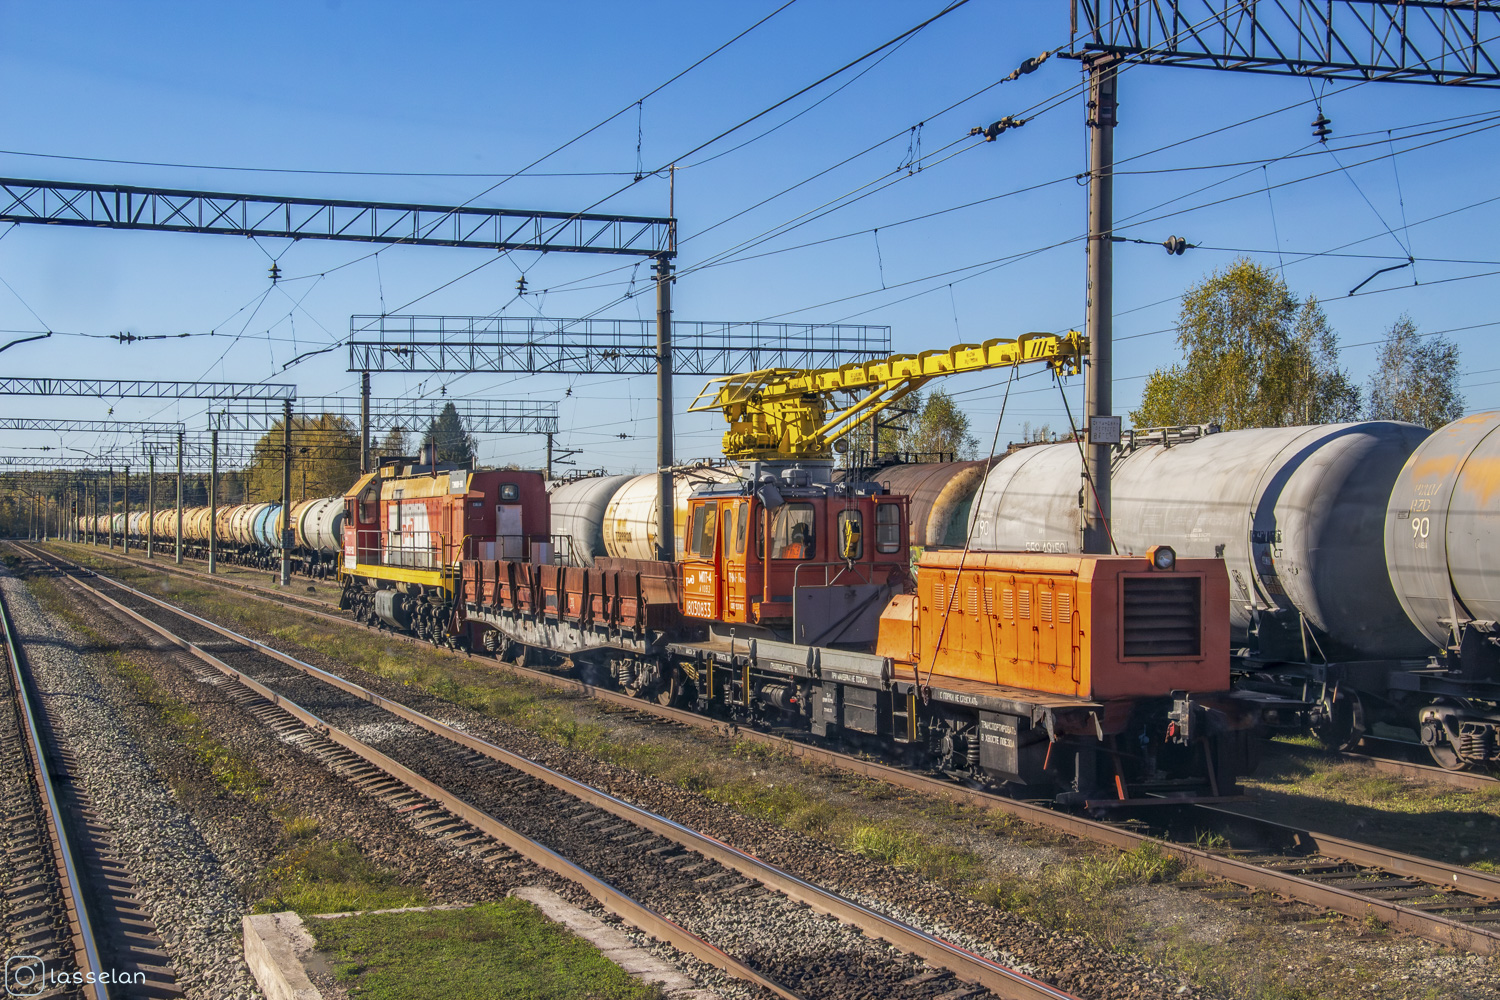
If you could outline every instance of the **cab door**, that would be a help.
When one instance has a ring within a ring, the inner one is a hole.
[[[690,500],[685,551],[678,564],[681,582],[681,611],[686,616],[709,620],[720,620],[722,608],[719,566],[719,502],[710,498]]]
[[[747,544],[749,532],[750,500],[723,500],[720,510],[721,587],[723,596],[722,620],[732,622],[748,622],[749,600],[759,586],[759,573],[755,571],[753,582]]]

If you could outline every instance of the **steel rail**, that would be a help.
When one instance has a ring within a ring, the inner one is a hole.
[[[0,620],[15,696],[32,759],[33,771],[49,820],[49,832],[53,845],[53,856],[66,890],[66,902],[75,950],[75,961],[86,978],[92,973],[93,981],[82,984],[86,993],[97,1000],[108,1000],[109,993],[97,943],[78,875],[81,867],[76,860],[73,846],[65,825],[59,796],[54,786],[56,778],[47,763],[40,728],[22,666],[20,647],[16,640],[4,598],[0,595]]]
[[[707,941],[647,907],[543,845],[531,840],[488,814],[252,678],[166,628],[74,577],[70,582],[143,625],[288,714],[313,731],[323,735],[538,866],[578,884],[607,909],[635,927],[735,977],[751,982],[787,1000],[804,1000],[801,996],[740,963]],[[143,598],[131,588],[116,584]],[[193,619],[214,629],[211,623]],[[255,641],[234,637],[248,644]]]
[[[469,653],[443,650],[421,643],[424,647],[490,665],[501,672],[593,698],[597,701],[743,740],[773,746],[791,755],[901,787],[984,809],[997,809],[1047,829],[1128,851],[1147,844],[1202,871],[1240,885],[1298,899],[1356,919],[1371,918],[1401,930],[1480,955],[1500,954],[1500,932],[1239,860],[1027,802],[995,795],[773,734],[750,729],[588,685],[581,681]],[[1437,884],[1452,885],[1455,872],[1470,877],[1487,877],[1480,873],[1300,829],[1296,832],[1323,845],[1326,856],[1395,871],[1412,861],[1445,869]],[[214,580],[214,584],[231,587],[283,608],[292,606],[283,595],[255,585]],[[348,626],[357,624],[348,618],[322,610],[297,608],[301,612]],[[179,570],[168,571],[207,581],[202,574]],[[1350,857],[1339,856],[1346,844]]]
[[[466,733],[336,675],[112,579],[113,586],[363,700],[447,740],[527,774],[571,796],[680,845],[815,910],[834,917],[1010,1000],[1076,1000],[1073,995],[809,882],[723,842],[613,796],[514,753]],[[252,679],[192,643],[82,581],[73,579],[76,585],[167,639],[391,775],[540,865],[578,883],[624,919],[707,962],[789,998],[797,995],[766,979],[674,923],[648,909],[540,844],[536,844],[488,815]],[[671,936],[689,935],[683,947]]]
[[[1388,759],[1349,751],[1338,754],[1339,759],[1372,767],[1376,771],[1406,777],[1434,781],[1470,790],[1485,790],[1497,787],[1497,777],[1483,772],[1453,770],[1432,765]]]
[[[1199,805],[1198,810],[1250,823],[1261,829],[1295,839],[1300,844],[1321,855],[1371,867],[1437,885],[1448,886],[1482,898],[1500,899],[1500,876],[1381,848],[1322,833],[1314,832],[1249,815],[1230,807]]]

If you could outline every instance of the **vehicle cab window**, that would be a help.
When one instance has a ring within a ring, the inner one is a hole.
[[[743,556],[745,546],[745,535],[748,504],[742,501],[725,507],[723,518],[723,551],[726,556],[733,554]]]
[[[690,548],[694,556],[701,559],[711,560],[714,558],[715,540],[717,529],[717,504],[709,501],[698,505],[694,508]]]
[[[882,503],[876,507],[876,548],[879,553],[894,553],[899,551],[901,546],[900,529],[901,512],[898,503]]]
[[[363,523],[377,522],[379,511],[379,484],[371,482],[359,495],[358,500],[359,507],[358,514],[358,520]]]
[[[771,557],[777,559],[792,559],[805,560],[814,558],[816,549],[815,512],[813,505],[805,503],[790,503],[777,508],[773,514],[771,529]]]
[[[839,512],[837,521],[839,556],[847,560],[860,560],[863,555],[863,526],[861,512],[856,509],[848,509]]]

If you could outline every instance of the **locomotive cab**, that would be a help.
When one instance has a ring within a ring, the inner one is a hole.
[[[819,470],[794,468],[742,482],[706,486],[689,499],[684,551],[680,561],[680,611],[687,617],[742,626],[740,634],[759,634],[807,645],[840,645],[873,641],[881,610],[891,595],[906,592],[908,581],[907,497],[887,495],[877,483],[812,481]]]

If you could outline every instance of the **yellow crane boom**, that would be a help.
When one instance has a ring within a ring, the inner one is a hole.
[[[724,456],[741,462],[832,458],[834,442],[929,381],[948,375],[1040,362],[1048,363],[1058,374],[1078,374],[1088,349],[1086,337],[1075,330],[1064,335],[1028,332],[1013,340],[1001,339],[850,364],[828,369],[769,369],[710,380],[688,411],[721,410],[730,426],[723,439]],[[851,404],[832,404],[834,393],[854,394]]]

